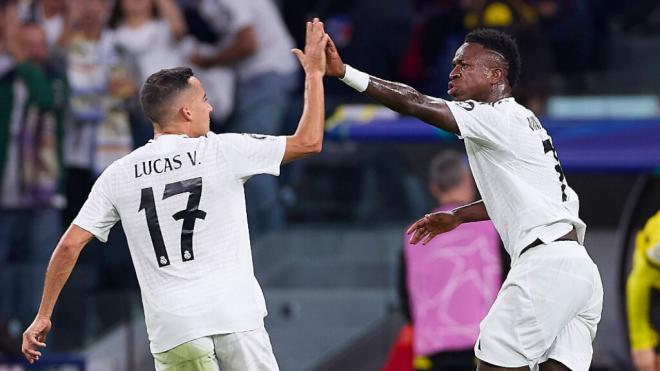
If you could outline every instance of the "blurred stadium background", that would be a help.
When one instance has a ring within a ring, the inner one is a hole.
[[[269,22],[280,14],[293,43],[301,49],[304,43],[304,21],[319,15],[348,63],[371,74],[409,84],[430,95],[445,97],[450,58],[466,32],[477,27],[501,27],[518,37],[523,58],[523,74],[515,97],[535,111],[552,136],[570,184],[581,197],[581,216],[589,226],[586,245],[601,271],[605,287],[605,303],[591,370],[613,371],[632,370],[624,313],[623,285],[630,263],[634,233],[660,206],[660,3],[654,0],[279,0]],[[327,135],[322,154],[287,167],[269,194],[282,213],[273,224],[251,219],[255,272],[264,290],[270,314],[265,321],[282,371],[381,370],[402,321],[396,290],[399,253],[405,227],[434,205],[427,189],[426,169],[432,156],[446,148],[462,149],[462,142],[449,135],[379,107],[334,79],[326,79]],[[49,346],[40,368],[56,370],[153,370],[135,275],[120,226],[114,228],[107,247],[93,241],[85,250],[55,310]],[[23,370],[26,365],[19,360],[21,333],[35,311],[47,258],[57,240],[40,246],[42,258],[34,259],[12,249],[0,256],[0,370]],[[99,19],[107,23],[115,5],[109,0],[4,0],[3,17],[42,25],[49,39],[48,60],[71,79],[72,47],[58,46],[57,39],[68,18],[97,2],[109,10]],[[48,204],[0,205],[3,239],[10,228],[27,228],[15,208],[41,215],[56,210],[39,228],[26,231],[24,239],[54,230],[58,235],[75,210],[71,196],[84,189],[76,162],[68,163],[65,156],[58,195]],[[235,31],[223,26],[221,17],[210,23],[194,11],[202,0],[173,0],[188,28],[178,38],[183,44],[189,38],[225,47]],[[221,109],[214,119],[214,131],[232,131],[241,94],[241,77],[232,76],[241,60],[201,79],[205,84],[237,84],[238,90],[214,87]],[[134,87],[118,93],[109,76],[101,94],[110,95],[129,118],[130,148],[144,144],[151,130],[135,107]],[[17,49],[28,48],[24,38],[27,28],[13,28],[4,21],[1,67],[3,88],[12,85]],[[279,103],[285,113],[278,134],[293,133],[302,107],[302,74],[297,70],[290,98]],[[121,56],[110,69],[125,68],[129,86],[139,86],[144,75],[126,67],[135,55],[120,45],[110,47]],[[71,88],[61,112],[81,111],[71,106],[82,93]],[[201,70],[179,46],[165,50]],[[112,28],[104,22],[102,33],[116,33],[128,19],[119,18]],[[9,107],[0,103],[3,131],[7,131]],[[279,94],[288,94],[280,85],[265,85]],[[30,59],[39,55],[39,51],[24,51]],[[153,1],[162,12],[166,0]],[[65,122],[63,136],[72,126]],[[5,184],[2,192],[15,192]],[[6,140],[1,151],[9,151]]]

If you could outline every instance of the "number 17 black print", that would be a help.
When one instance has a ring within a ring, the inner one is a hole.
[[[180,211],[171,216],[176,220],[183,220],[181,236],[181,255],[184,262],[189,261],[194,259],[193,248],[193,235],[196,219],[205,219],[206,215],[205,211],[199,210],[202,188],[202,178],[199,177],[168,184],[166,185],[163,196],[163,200],[175,195],[188,192],[189,196],[186,209]],[[150,187],[141,189],[141,199],[138,211],[145,210],[147,224],[159,267],[167,266],[171,263],[166,249],[156,209],[154,197],[153,193],[153,189]]]

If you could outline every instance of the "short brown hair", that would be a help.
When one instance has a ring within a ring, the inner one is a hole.
[[[429,169],[429,179],[432,184],[438,187],[440,191],[445,192],[449,191],[459,185],[462,179],[465,170],[467,170],[467,165],[464,156],[453,150],[447,150],[437,154],[432,160]]]
[[[181,92],[190,88],[189,79],[195,75],[189,67],[176,67],[178,68],[164,69],[159,71],[149,76],[143,85],[140,91],[140,104],[145,115],[154,123],[162,123],[167,117],[171,101],[175,97]]]

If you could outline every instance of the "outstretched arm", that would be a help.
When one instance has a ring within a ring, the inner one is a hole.
[[[404,115],[414,116],[434,126],[455,134],[461,134],[454,117],[443,99],[426,96],[413,88],[404,84],[393,82],[370,76],[343,63],[334,43],[330,38],[326,48],[327,70],[328,75],[337,77],[350,86],[359,91],[364,93],[389,108]]]
[[[412,234],[410,241],[413,245],[421,241],[425,245],[436,236],[439,234],[448,232],[454,229],[463,223],[481,221],[490,219],[482,199],[470,204],[462,206],[447,212],[439,212],[428,214],[421,218],[408,228],[407,234]]]
[[[329,38],[323,28],[323,23],[314,18],[313,22],[307,22],[307,31],[305,53],[297,49],[292,50],[300,62],[305,72],[305,96],[303,111],[295,133],[287,138],[285,153],[282,162],[285,163],[317,153],[321,151],[323,141],[325,112],[324,105],[323,77],[325,73],[325,47]]]
[[[83,248],[93,237],[91,233],[75,225],[71,225],[59,242],[53,253],[47,269],[44,286],[43,294],[39,310],[35,319],[31,325],[27,328],[23,334],[22,351],[29,363],[33,363],[38,360],[41,354],[37,349],[46,346],[46,338],[51,326],[51,318],[55,304],[64,285],[68,279],[72,270],[76,263],[80,253]]]
[[[459,218],[463,223],[470,222],[475,222],[479,221],[490,220],[490,218],[484,205],[483,200],[479,200],[472,203],[453,209],[451,212]]]

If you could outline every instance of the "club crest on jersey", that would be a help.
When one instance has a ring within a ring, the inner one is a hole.
[[[534,116],[529,116],[531,117],[527,117],[528,125],[529,123],[529,128],[533,131],[541,130],[543,128],[542,127],[538,119]]]
[[[457,101],[456,104],[457,105],[467,111],[471,111],[474,109],[475,105],[475,103],[470,101]]]

